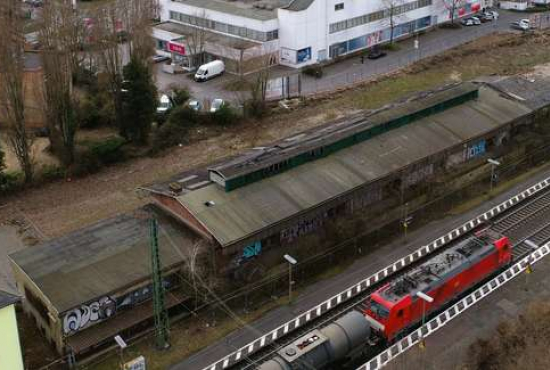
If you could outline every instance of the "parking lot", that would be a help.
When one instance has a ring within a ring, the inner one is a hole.
[[[524,18],[531,18],[534,29],[550,27],[550,13],[523,13],[502,10],[498,9],[499,16],[497,20],[485,22],[478,25],[467,26],[457,29],[437,28],[418,37],[418,50],[414,46],[415,39],[411,38],[398,42],[399,48],[395,51],[389,52],[387,56],[374,60],[361,60],[360,56],[351,57],[323,68],[323,78],[318,78],[302,75],[301,82],[301,92],[305,97],[320,93],[333,91],[401,69],[421,59],[435,55],[465,43],[496,32],[523,32],[512,28],[510,24]],[[234,104],[239,104],[247,97],[246,92],[227,91],[225,88],[230,81],[237,77],[228,74],[203,83],[198,83],[192,80],[189,76],[168,74],[162,71],[161,64],[156,64],[156,76],[159,90],[164,91],[173,86],[186,86],[190,91],[193,97],[201,101],[221,98]],[[272,76],[276,77],[297,74],[299,70],[276,65],[272,70]]]

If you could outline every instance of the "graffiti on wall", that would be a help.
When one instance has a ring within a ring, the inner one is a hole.
[[[247,261],[261,254],[262,249],[262,245],[261,241],[255,241],[255,242],[243,248],[242,254],[238,255],[234,258],[232,262],[238,266]]]
[[[64,333],[66,334],[78,331],[92,324],[106,319],[114,315],[116,311],[116,302],[109,297],[105,296],[91,303],[81,305],[81,306],[70,311],[64,316],[63,325]]]
[[[118,312],[131,308],[152,298],[152,283],[143,287],[134,290],[128,293],[115,298],[106,296],[90,303],[84,304],[67,312],[63,318],[63,330],[65,334],[72,334],[92,325],[103,321],[113,316]],[[175,286],[177,281],[175,275],[171,275],[163,278],[163,286],[167,290]]]
[[[420,182],[430,176],[434,174],[434,167],[433,163],[428,165],[420,168],[415,170],[415,171],[408,173],[403,179],[403,183],[405,186],[409,186],[414,185]]]
[[[446,163],[446,167],[449,168],[463,163],[467,161],[475,158],[485,154],[486,152],[486,140],[483,139],[471,144],[465,145],[464,149],[460,152],[450,155],[447,159]]]
[[[465,159],[468,160],[482,155],[485,154],[486,150],[486,142],[485,140],[481,140],[477,142],[470,145],[466,148],[465,155]]]
[[[280,235],[280,239],[281,243],[289,243],[296,239],[302,235],[309,233],[318,229],[324,222],[324,221],[328,216],[328,212],[324,212],[311,219],[301,221],[290,227],[281,231]]]
[[[367,191],[353,198],[348,204],[348,211],[351,212],[364,208],[372,204],[381,200],[382,198],[382,187],[371,189],[367,189]]]

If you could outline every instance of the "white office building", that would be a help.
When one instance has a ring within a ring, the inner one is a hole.
[[[160,0],[162,8],[161,17],[164,24],[169,23],[173,34],[174,24],[186,27],[198,27],[206,31],[214,39],[223,35],[223,42],[207,42],[206,51],[211,58],[219,58],[244,62],[266,54],[273,54],[272,62],[297,68],[346,55],[390,40],[392,27],[395,40],[450,20],[450,5],[454,0],[184,0]],[[488,5],[485,0],[464,0],[456,11],[458,18],[473,13]],[[160,49],[171,53],[170,40],[162,39],[162,32],[157,32],[155,36]],[[236,47],[238,40],[246,42],[246,47]]]

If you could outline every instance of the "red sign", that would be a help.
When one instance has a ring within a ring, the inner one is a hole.
[[[168,46],[169,51],[182,55],[185,55],[185,48],[184,46],[180,44],[177,44],[170,42],[169,41]]]

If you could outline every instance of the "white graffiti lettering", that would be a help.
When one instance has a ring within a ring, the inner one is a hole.
[[[109,297],[103,297],[97,301],[87,304],[85,304],[68,312],[64,317],[63,321],[64,333],[67,334],[78,331],[94,323],[100,322],[114,315],[116,311],[116,303]]]

